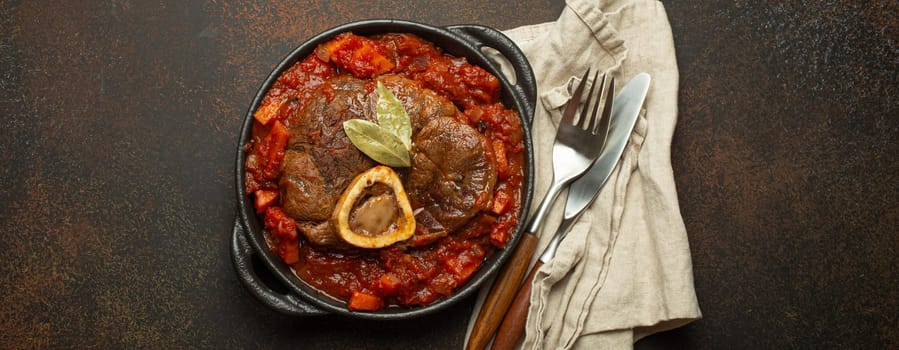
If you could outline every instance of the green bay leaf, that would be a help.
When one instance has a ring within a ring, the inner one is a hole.
[[[395,167],[407,167],[411,166],[411,161],[409,152],[400,139],[389,130],[369,121],[360,119],[351,119],[343,123],[344,131],[352,143],[362,152],[374,160],[385,165]]]
[[[396,135],[406,149],[411,151],[411,121],[405,109],[402,104],[391,91],[386,88],[379,80],[376,89],[378,93],[379,97],[376,110],[378,125]]]

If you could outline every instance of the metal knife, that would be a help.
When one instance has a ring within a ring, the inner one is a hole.
[[[556,233],[538,260],[529,272],[497,332],[491,349],[514,349],[523,333],[528,312],[532,281],[537,270],[544,264],[550,261],[555,255],[560,243],[583,213],[596,198],[617,164],[629,140],[649,88],[650,76],[646,73],[641,73],[630,80],[612,102],[611,123],[606,143],[600,156],[587,172],[570,185],[564,214]]]

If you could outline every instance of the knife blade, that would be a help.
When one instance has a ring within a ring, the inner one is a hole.
[[[651,79],[648,73],[640,73],[629,81],[613,101],[611,123],[604,148],[600,156],[587,172],[570,185],[563,218],[554,236],[528,274],[498,330],[491,349],[497,350],[514,349],[524,331],[530,301],[531,285],[536,272],[542,265],[549,262],[555,255],[560,244],[575,223],[594,200],[609,178],[620,158],[629,140],[647,93]]]

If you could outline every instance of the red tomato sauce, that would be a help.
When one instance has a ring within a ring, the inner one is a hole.
[[[411,34],[389,34],[367,37],[344,33],[319,46],[313,54],[284,71],[267,93],[255,114],[252,139],[247,145],[246,177],[245,182],[247,193],[254,197],[257,210],[264,223],[270,247],[304,281],[334,297],[347,302],[349,310],[373,311],[392,305],[408,307],[426,305],[449,295],[468,280],[494,250],[504,248],[518,223],[521,206],[524,159],[523,133],[517,113],[500,104],[500,81],[484,69],[470,64],[463,58],[452,57],[431,43]],[[341,74],[349,74],[362,79],[372,79],[385,74],[394,74],[422,82],[425,87],[447,97],[468,117],[469,123],[488,138],[495,154],[497,180],[490,209],[480,212],[466,225],[446,237],[429,237],[419,230],[408,244],[350,253],[313,246],[297,233],[296,224],[279,206],[278,179],[288,137],[288,115],[302,108],[313,92],[329,78]]]

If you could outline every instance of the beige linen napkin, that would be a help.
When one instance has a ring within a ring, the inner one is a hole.
[[[650,73],[652,80],[643,110],[625,152],[596,201],[573,227],[553,260],[542,267],[535,276],[525,339],[522,346],[527,349],[577,349],[632,348],[635,341],[649,334],[681,326],[701,316],[694,290],[690,252],[685,228],[680,213],[670,160],[670,146],[677,116],[678,73],[671,31],[663,5],[656,0],[568,0],[558,21],[512,29],[505,32],[525,53],[534,69],[538,84],[538,103],[533,125],[536,164],[551,164],[551,150],[561,110],[578,78],[589,67],[610,71],[615,78],[617,91],[632,77],[641,72]],[[544,224],[534,261],[553,234],[561,219],[565,200],[564,194],[556,202]],[[537,166],[535,202],[542,198],[552,179],[551,167]],[[488,291],[485,287],[478,301],[478,309]]]

